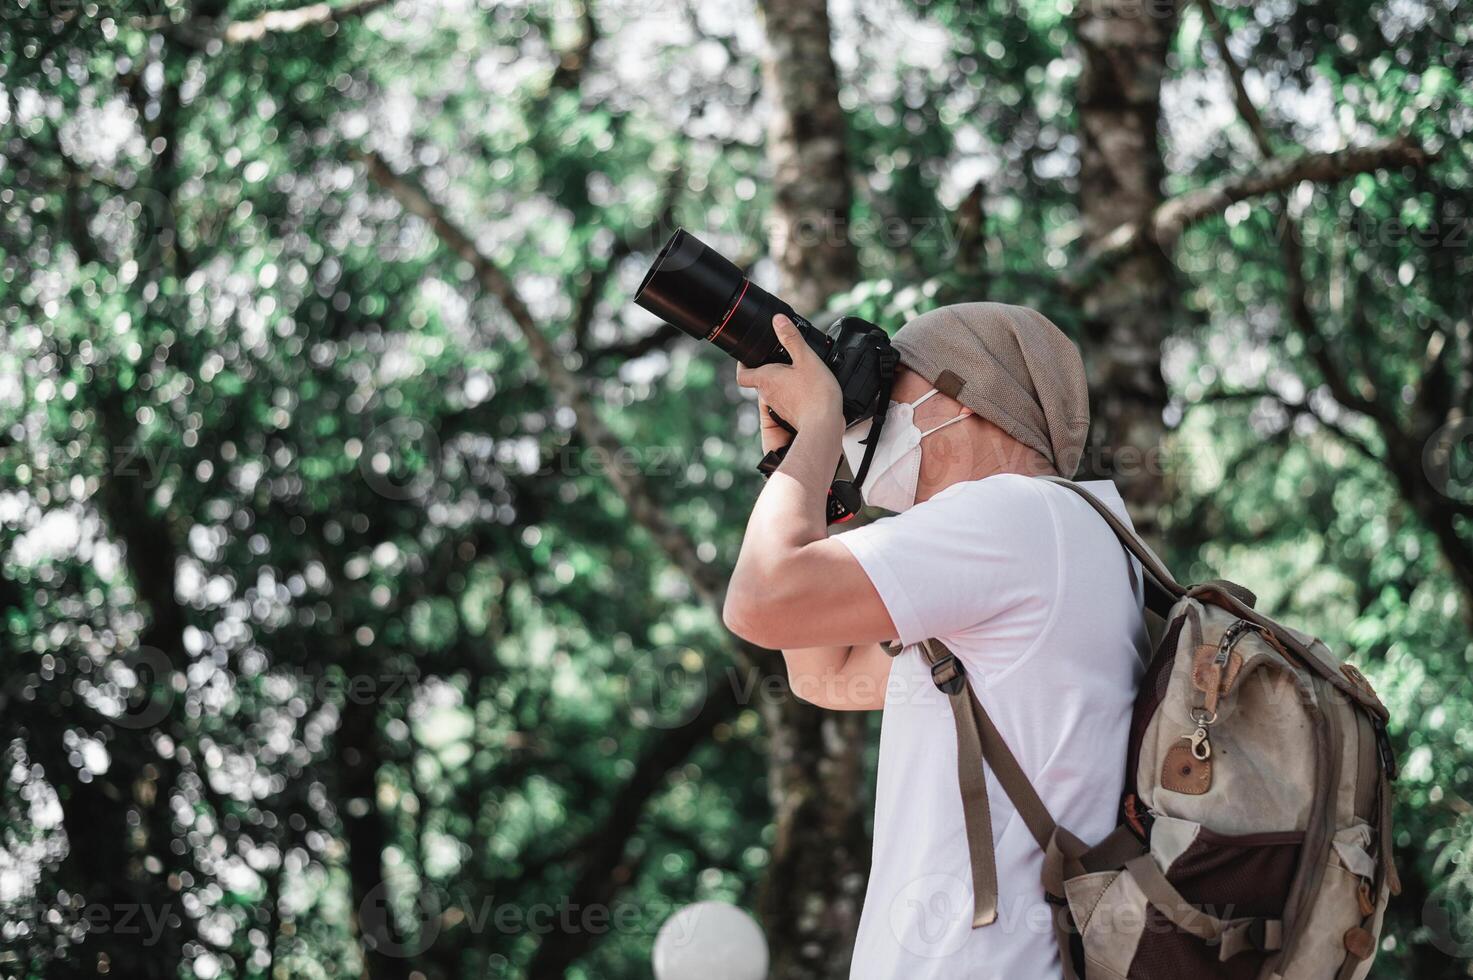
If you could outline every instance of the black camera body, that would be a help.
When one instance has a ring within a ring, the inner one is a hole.
[[[852,481],[833,481],[826,506],[829,524],[848,520],[863,506],[860,492],[882,430],[899,357],[884,329],[856,316],[843,316],[827,331],[818,329],[786,303],[752,283],[735,265],[681,228],[664,246],[635,294],[635,302],[691,336],[712,343],[749,367],[792,362],[788,351],[781,346],[771,324],[775,314],[786,314],[838,381],[846,426],[872,418],[863,460]],[[769,453],[757,468],[769,477],[785,455],[786,448]],[[771,418],[790,431],[794,430],[774,412]]]
[[[664,246],[635,294],[635,302],[693,337],[712,343],[749,367],[792,362],[788,352],[781,346],[771,326],[772,317],[780,312],[791,318],[806,341],[839,380],[846,426],[882,412],[896,358],[885,330],[856,316],[843,316],[827,331],[818,329],[786,303],[752,283],[734,264],[681,228]]]

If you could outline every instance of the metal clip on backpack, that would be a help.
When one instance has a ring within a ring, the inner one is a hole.
[[[1049,477],[1089,501],[1147,573],[1147,606],[1166,620],[1166,631],[1148,666],[1133,710],[1119,827],[1093,847],[1057,826],[968,684],[962,664],[934,638],[924,644],[936,686],[948,695],[955,715],[960,778],[975,899],[973,926],[983,927],[996,920],[997,881],[983,759],[1046,855],[1042,880],[1068,980],[1193,980],[1261,978],[1359,980],[1370,971],[1389,894],[1401,890],[1391,856],[1391,786],[1396,767],[1386,732],[1387,711],[1358,670],[1339,661],[1323,643],[1255,612],[1252,592],[1217,580],[1187,588],[1180,586],[1153,551],[1101,501],[1071,481]]]

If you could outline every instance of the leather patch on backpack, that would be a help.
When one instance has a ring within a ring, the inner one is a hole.
[[[1191,677],[1194,687],[1201,696],[1194,700],[1194,706],[1204,708],[1210,712],[1215,712],[1221,695],[1231,690],[1243,664],[1242,655],[1236,650],[1231,650],[1226,664],[1220,668],[1215,662],[1219,652],[1218,646],[1205,644],[1198,647],[1195,653]]]
[[[1368,960],[1375,952],[1375,937],[1367,930],[1361,927],[1353,927],[1344,934],[1343,940],[1346,950],[1352,957],[1359,961]]]
[[[1203,795],[1210,789],[1212,781],[1212,758],[1199,759],[1194,756],[1189,745],[1179,743],[1168,750],[1163,765],[1160,781],[1161,788],[1187,795]]]

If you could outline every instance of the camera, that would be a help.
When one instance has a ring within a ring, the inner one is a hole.
[[[857,316],[842,316],[826,331],[816,328],[787,303],[755,285],[736,265],[683,229],[678,229],[661,250],[634,296],[635,302],[692,337],[711,343],[748,367],[792,362],[772,328],[773,315],[787,314],[808,344],[838,380],[846,426],[873,418],[862,463],[852,481],[836,480],[831,487],[827,511],[830,524],[849,519],[863,506],[859,490],[869,466],[882,429],[899,358],[885,330]],[[785,449],[769,453],[757,468],[768,476],[782,460]],[[773,412],[772,418],[791,432],[792,428]]]
[[[826,332],[815,327],[788,304],[755,285],[733,263],[681,228],[665,244],[635,294],[635,302],[692,337],[711,343],[748,367],[792,362],[770,325],[774,314],[786,314],[839,382],[846,426],[882,413],[888,400],[887,375],[893,375],[895,356],[886,332],[863,318],[843,315]]]

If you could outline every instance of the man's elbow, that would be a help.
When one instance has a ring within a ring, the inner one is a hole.
[[[769,605],[760,601],[747,590],[734,586],[729,588],[723,604],[723,624],[735,635],[758,646],[770,649],[780,649],[780,644],[772,635],[771,625],[774,618]]]
[[[723,605],[723,622],[732,633],[753,644],[767,649],[778,650],[793,646],[792,625],[799,620],[796,615],[801,599],[784,591],[783,582],[767,580],[759,585],[737,577],[730,583]]]
[[[746,632],[750,613],[745,600],[740,598],[736,589],[729,586],[724,599],[722,613],[723,623],[728,630],[737,636],[748,640]]]

